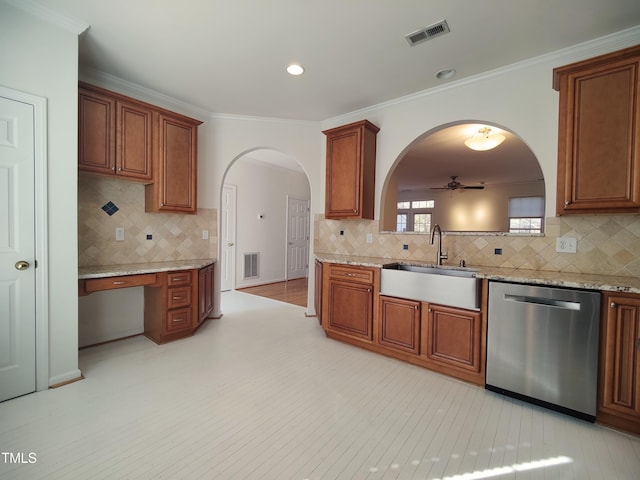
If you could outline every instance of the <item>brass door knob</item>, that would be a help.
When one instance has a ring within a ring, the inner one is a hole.
[[[30,265],[28,262],[24,261],[19,261],[15,263],[15,268],[20,271],[28,269]]]

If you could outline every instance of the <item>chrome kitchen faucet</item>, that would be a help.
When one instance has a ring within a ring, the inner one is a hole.
[[[430,237],[430,244],[433,245],[434,243],[434,239],[436,230],[438,234],[437,255],[437,259],[436,266],[442,266],[442,260],[448,260],[448,250],[444,253],[442,253],[442,232],[441,228],[439,224],[435,224],[432,229]]]

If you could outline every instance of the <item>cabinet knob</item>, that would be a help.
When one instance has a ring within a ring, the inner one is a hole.
[[[614,302],[611,302],[610,305],[611,308],[616,308],[617,306],[618,305]]]
[[[570,205],[571,202],[569,201],[565,201],[564,204],[566,206]]]
[[[111,168],[112,171],[115,171],[116,169],[115,165],[114,167]]]
[[[118,171],[121,171],[123,169],[120,167],[118,167]]]

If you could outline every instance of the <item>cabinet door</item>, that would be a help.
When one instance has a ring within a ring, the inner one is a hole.
[[[417,355],[419,353],[420,335],[420,302],[383,296],[379,296],[379,305],[378,343],[382,345],[397,349]]]
[[[197,124],[161,112],[157,119],[158,152],[157,159],[157,170],[154,184],[147,187],[146,211],[196,213],[197,149]]]
[[[356,337],[371,340],[372,336],[372,328],[373,290],[370,285],[329,280],[328,317],[328,328],[343,333]]]
[[[557,214],[599,212],[637,212],[640,208],[640,140],[638,136],[638,127],[640,107],[640,47],[633,50],[629,49],[565,67],[555,70],[557,87],[560,91]]]
[[[326,178],[327,186],[326,209],[325,214],[327,218],[340,218],[358,216],[360,209],[361,186],[360,137],[359,129],[338,135],[327,137],[327,171]]]
[[[479,372],[481,367],[480,362],[481,338],[481,313],[457,308],[428,304],[427,328],[423,330],[422,339],[422,354],[430,361],[468,371]]]
[[[143,106],[132,102],[117,101],[117,125],[116,146],[117,150],[116,169],[116,174],[122,176],[140,180],[152,180],[152,127],[153,115],[152,110]]]
[[[603,329],[601,334],[602,340],[601,363],[601,409],[628,419],[637,423],[636,430],[640,432],[640,296],[628,296],[606,295],[606,299]]]
[[[322,132],[327,136],[326,167],[326,181],[325,214],[326,218],[360,218],[373,219],[374,213],[376,137],[379,128],[367,121],[358,122]]]
[[[116,133],[116,102],[114,98],[81,88],[79,88],[78,123],[78,155],[79,169],[84,171],[111,175],[115,173],[116,163],[115,137]]]

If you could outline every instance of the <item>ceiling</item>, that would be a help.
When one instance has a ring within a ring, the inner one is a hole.
[[[43,7],[91,26],[80,38],[80,66],[113,76],[213,113],[319,121],[401,97],[610,34],[640,24],[640,2],[636,0],[484,0],[480,1],[456,0],[190,0],[181,2],[150,0],[30,0],[20,3]],[[411,47],[404,36],[444,19],[451,32]],[[307,71],[296,78],[284,72],[287,64],[299,61]],[[441,69],[456,69],[457,75],[451,80],[438,80],[434,75]]]

